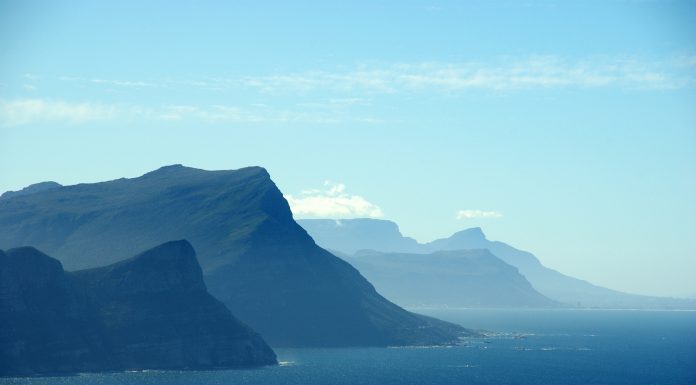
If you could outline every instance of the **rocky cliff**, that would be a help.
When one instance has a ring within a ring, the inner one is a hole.
[[[317,246],[309,235],[294,221],[287,202],[264,168],[252,167],[237,170],[207,171],[176,165],[161,168],[137,178],[60,187],[0,200],[0,247],[33,244],[58,258],[69,269],[103,266],[118,261],[123,257],[172,239],[188,239],[197,251],[207,285],[212,294],[222,301],[243,321],[259,332],[274,346],[370,346],[453,343],[467,330],[427,319],[406,311],[383,298],[365,278],[347,263]]]
[[[223,304],[208,294],[193,248],[186,240],[166,243],[127,260],[105,267],[68,273],[64,272],[60,262],[32,248],[27,247],[10,250],[0,256],[0,373],[4,375],[20,375],[132,369],[195,369],[275,364],[275,354],[259,335],[237,320]]]

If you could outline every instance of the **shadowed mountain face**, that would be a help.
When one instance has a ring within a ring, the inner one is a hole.
[[[92,371],[115,368],[109,359],[109,347],[103,323],[99,317],[97,308],[84,289],[65,274],[60,263],[32,248],[11,249],[6,253],[0,252],[0,375],[23,375],[41,373],[56,373],[82,371]]]
[[[225,306],[208,294],[192,246],[184,240],[161,245],[130,259],[102,268],[65,273],[60,262],[30,247],[11,249],[0,256],[0,375],[16,375],[134,369],[197,369],[275,364],[275,354],[257,334],[234,318]]]
[[[372,219],[361,219],[336,221],[328,219],[297,220],[322,247],[349,254],[362,249],[371,249],[382,252],[419,253],[428,253],[449,250],[488,249],[492,254],[518,269],[538,292],[551,299],[570,306],[612,308],[696,308],[696,300],[651,297],[624,293],[594,285],[588,282],[568,276],[543,266],[533,254],[512,247],[502,242],[488,240],[480,228],[473,228],[460,231],[447,238],[440,239],[424,244],[414,243],[412,239],[401,236],[395,223],[388,221]],[[367,223],[371,232],[368,239],[364,243],[359,235],[365,232],[355,227],[362,227]]]
[[[205,171],[176,165],[164,167],[138,178],[62,187],[0,200],[0,247],[12,247],[24,244],[33,244],[57,257],[69,269],[101,266],[118,261],[121,257],[172,239],[187,238],[197,251],[209,290],[240,318],[262,334],[274,346],[370,346],[450,343],[457,339],[464,329],[407,312],[382,297],[352,266],[317,246],[305,231],[294,222],[288,205],[264,169],[255,167],[231,171]]]
[[[429,254],[383,253],[372,251],[362,251],[344,258],[366,276],[384,296],[403,306],[414,307],[551,307],[560,305],[538,293],[522,275],[514,268],[493,255],[486,249],[442,251]]]

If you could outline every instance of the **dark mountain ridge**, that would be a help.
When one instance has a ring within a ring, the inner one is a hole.
[[[426,345],[453,343],[467,331],[460,327],[409,313],[383,298],[352,266],[317,246],[309,235],[293,219],[287,202],[263,168],[251,167],[228,171],[207,171],[175,165],[161,168],[137,178],[61,187],[0,200],[0,248],[32,243],[58,258],[69,269],[91,268],[119,261],[122,257],[173,239],[188,239],[196,250],[210,292],[225,303],[239,318],[261,333],[272,346],[349,346]]]
[[[27,195],[46,190],[62,186],[56,182],[50,181],[46,182],[42,182],[30,185],[18,191],[8,191],[0,195],[0,199],[15,197],[16,196]]]
[[[113,265],[95,269],[66,273],[58,261],[31,247],[14,248],[0,255],[0,375],[58,374],[91,371],[146,369],[202,369],[276,364],[275,355],[259,335],[233,317],[227,308],[208,293],[192,246],[186,241],[169,242]]]

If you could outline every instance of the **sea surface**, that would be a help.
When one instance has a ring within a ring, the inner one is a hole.
[[[586,310],[449,310],[417,309],[421,313],[431,315],[472,328],[491,331],[487,337],[467,340],[462,346],[418,348],[276,349],[280,366],[252,369],[208,371],[154,371],[79,375],[66,377],[10,379],[0,379],[1,384],[97,384],[101,385],[124,384],[162,385],[167,384],[332,384],[373,384],[378,385],[401,384],[557,384],[561,385],[584,384],[661,384],[696,385],[696,312],[674,311]]]

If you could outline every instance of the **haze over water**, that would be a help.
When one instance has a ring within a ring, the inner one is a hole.
[[[100,385],[131,384],[183,384],[198,385],[221,384],[364,384],[494,384],[641,385],[645,384],[680,385],[693,384],[696,380],[696,312],[655,311],[560,310],[434,310],[427,313],[448,320],[498,330],[485,338],[468,340],[462,346],[421,348],[276,349],[280,366],[244,370],[195,372],[179,371],[156,371],[103,374],[82,374],[75,377],[12,379],[2,379],[0,383],[53,385],[64,384],[96,384]]]

